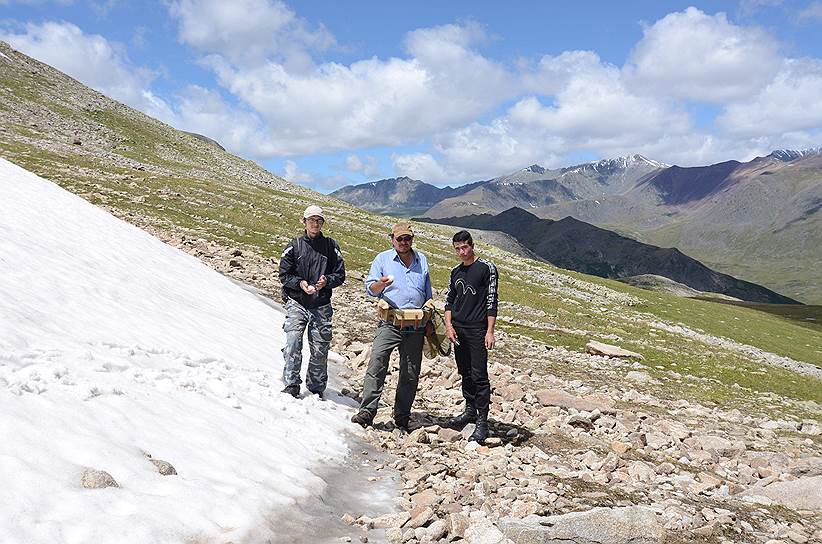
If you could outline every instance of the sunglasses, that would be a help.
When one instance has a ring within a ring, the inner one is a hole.
[[[407,242],[411,242],[413,240],[413,236],[407,235],[402,235],[404,236],[397,237],[396,240],[403,243]]]

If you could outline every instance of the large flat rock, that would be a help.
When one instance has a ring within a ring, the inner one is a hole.
[[[638,506],[619,508],[597,508],[584,512],[577,512],[561,515],[544,517],[533,515],[522,519],[504,518],[499,521],[498,525],[507,538],[518,544],[659,544],[663,542],[665,531],[658,516],[650,509]]]
[[[791,481],[777,482],[764,487],[750,490],[745,494],[765,496],[783,505],[799,510],[815,510],[822,511],[822,475],[801,478]]]
[[[620,347],[592,340],[586,344],[586,352],[593,355],[626,358],[634,358],[642,360],[644,358],[641,354],[624,349]]]
[[[538,402],[543,406],[556,406],[568,409],[571,408],[581,411],[591,411],[598,409],[602,412],[607,412],[612,410],[613,400],[602,395],[590,395],[586,397],[579,397],[568,393],[559,389],[543,389],[535,392],[534,394]]]

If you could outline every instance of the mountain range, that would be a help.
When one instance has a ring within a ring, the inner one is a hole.
[[[357,206],[383,207],[398,199],[406,210],[428,207],[421,215],[433,219],[499,213],[516,206],[542,218],[558,220],[569,216],[654,246],[675,247],[717,271],[766,286],[804,302],[822,303],[822,216],[818,213],[822,205],[822,148],[803,150],[779,150],[747,162],[727,161],[705,166],[685,167],[669,165],[637,154],[550,170],[535,164],[516,172],[454,189],[431,191],[429,184],[414,180],[415,192],[396,197],[385,180],[368,184],[369,192],[358,193],[364,185],[343,188],[332,194]],[[424,201],[414,199],[416,193],[431,195]],[[433,196],[441,198],[431,206]]]
[[[332,195],[345,201],[353,203],[358,202],[358,207],[370,212],[399,215],[421,215],[441,201],[458,196],[470,191],[473,187],[484,182],[465,185],[455,188],[449,186],[442,188],[406,177],[384,179],[364,184],[346,186],[335,191]]]
[[[556,266],[606,278],[620,279],[649,274],[665,277],[702,292],[718,293],[746,301],[781,304],[789,304],[797,302],[761,286],[714,271],[675,248],[661,248],[642,243],[570,217],[559,220],[542,219],[520,208],[515,207],[496,215],[486,214],[447,218],[429,219],[425,221],[484,230],[499,231],[509,234],[533,253]]]

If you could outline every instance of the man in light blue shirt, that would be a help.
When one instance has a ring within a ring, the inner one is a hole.
[[[395,424],[399,427],[407,429],[410,418],[410,412],[416,393],[421,366],[425,326],[400,327],[390,321],[380,320],[375,334],[370,360],[365,377],[360,411],[352,417],[352,421],[366,427],[372,423],[375,416],[389,366],[389,359],[394,348],[399,347],[400,359],[400,370],[393,415]],[[412,249],[414,235],[409,223],[398,223],[392,229],[391,240],[393,248],[377,255],[365,280],[366,292],[385,301],[393,309],[420,309],[433,295],[427,260],[423,254]]]

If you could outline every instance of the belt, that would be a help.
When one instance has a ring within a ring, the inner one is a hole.
[[[423,332],[425,328],[425,325],[418,327],[413,325],[401,326],[397,325],[394,321],[388,320],[380,320],[379,323],[381,325],[386,325],[398,328],[402,332]]]

